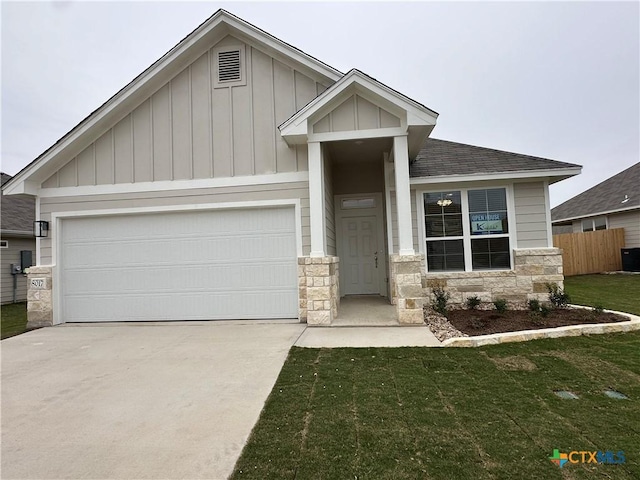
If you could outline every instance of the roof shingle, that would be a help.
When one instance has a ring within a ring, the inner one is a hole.
[[[636,163],[625,170],[611,177],[557,206],[551,210],[552,221],[560,221],[566,219],[583,217],[604,212],[609,212],[636,207],[640,208],[640,163]],[[628,200],[622,203],[627,196]]]
[[[417,177],[441,176],[450,175],[468,175],[473,174],[562,169],[580,167],[579,165],[542,158],[453,142],[438,139],[428,138],[412,164],[410,168],[410,177]]]
[[[29,233],[33,231],[33,223],[35,219],[35,198],[27,195],[12,195],[10,196],[0,195],[0,202],[1,222],[0,229],[2,232],[9,231]],[[1,172],[1,184],[3,185],[13,177],[9,175]]]

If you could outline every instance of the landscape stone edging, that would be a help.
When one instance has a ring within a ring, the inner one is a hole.
[[[527,330],[469,337],[457,337],[446,340],[441,343],[441,347],[475,347],[505,343],[526,341],[547,338],[557,338],[569,336],[576,336],[596,334],[627,332],[636,330],[640,330],[640,317],[629,313],[610,310],[605,310],[603,312],[617,314],[629,318],[629,320],[621,322],[612,322],[596,324],[586,324],[542,329],[538,330]],[[572,308],[587,309],[592,309],[592,307],[577,305],[568,305]]]

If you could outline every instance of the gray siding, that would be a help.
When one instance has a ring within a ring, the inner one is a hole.
[[[398,253],[399,244],[398,235],[397,212],[395,191],[391,190],[391,218],[392,238],[393,244],[390,249],[390,253]],[[418,237],[418,223],[416,205],[416,190],[410,190],[411,206],[411,215],[412,227],[413,247],[416,252],[420,251],[419,247],[420,243]]]
[[[212,203],[290,199],[300,199],[301,205],[302,245],[304,255],[308,255],[310,250],[310,230],[308,182],[289,183],[193,189],[158,192],[130,193],[69,197],[41,198],[40,219],[51,221],[51,213],[61,212],[127,208],[154,207],[162,206],[207,204]],[[41,265],[47,265],[52,264],[51,237],[56,236],[55,225],[51,225],[52,231],[49,238],[41,239]]]
[[[32,251],[32,259],[35,264],[36,256],[35,239],[31,238],[11,237],[2,237],[2,240],[8,241],[8,248],[4,248],[0,249],[1,265],[1,270],[0,274],[1,280],[1,304],[11,303],[13,299],[13,276],[10,272],[10,264],[20,264],[20,250],[27,250]],[[16,297],[16,301],[26,301],[27,283],[26,275],[19,274],[15,277],[17,282]]]
[[[353,95],[339,105],[313,125],[313,132],[318,133],[348,131],[395,127],[399,127],[401,124],[400,118],[385,110],[377,106],[358,95]]]
[[[289,147],[280,136],[277,127],[324,90],[326,86],[254,48],[228,35],[157,91],[65,165],[42,184],[44,188],[129,183],[168,180],[239,176],[308,170],[307,146]],[[214,51],[218,46],[243,46],[245,51],[246,84],[218,88],[215,84]]]
[[[335,212],[333,180],[333,166],[330,158],[325,155],[324,162],[324,177],[325,209],[325,223],[327,255],[337,255],[336,240]]]
[[[625,232],[625,248],[640,248],[640,211],[633,211],[631,212],[627,212],[609,215],[608,216],[608,228],[612,229],[617,228],[624,228]]]
[[[516,227],[517,248],[545,248],[548,246],[546,217],[544,182],[528,182],[526,183],[516,183],[513,185],[514,195]]]

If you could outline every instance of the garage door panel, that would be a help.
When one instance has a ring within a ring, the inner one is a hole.
[[[125,294],[132,291],[155,293],[199,291],[204,292],[220,290],[226,292],[233,286],[233,291],[250,291],[258,289],[267,290],[272,288],[291,289],[291,279],[295,271],[290,265],[266,261],[258,265],[253,264],[241,266],[233,265],[200,265],[192,267],[188,275],[182,275],[180,281],[176,280],[176,268],[172,266],[141,266],[126,268],[101,268],[100,273],[100,286],[95,285],[95,271],[91,269],[75,270],[67,271],[65,282],[65,290],[73,294],[67,293],[67,297],[83,295],[111,295],[121,292]],[[251,283],[245,280],[251,278]]]
[[[68,322],[93,321],[192,320],[239,318],[293,318],[297,316],[297,263],[294,212],[292,208],[268,208],[248,210],[206,211],[67,219],[63,220],[61,256],[63,320]]]
[[[76,242],[78,241],[67,242],[63,248],[63,254],[68,260],[65,268],[87,267],[92,268],[112,265],[111,259],[116,256],[126,265],[137,264],[147,264],[158,261],[159,256],[172,258],[179,254],[182,262],[190,264],[200,264],[204,261],[208,263],[223,261],[233,255],[240,256],[248,261],[267,258],[277,260],[291,257],[291,252],[296,250],[294,231],[283,233],[271,234],[267,232],[256,234],[248,238],[242,237],[238,234],[226,236],[222,238],[209,237],[205,238],[189,238],[182,236],[170,239],[144,239],[140,240],[122,239]],[[142,242],[146,248],[138,248]],[[104,263],[97,263],[99,259],[104,259]],[[269,238],[270,242],[265,242],[265,238]]]

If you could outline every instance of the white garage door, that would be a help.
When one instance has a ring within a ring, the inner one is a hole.
[[[67,322],[292,318],[297,317],[297,252],[295,238],[295,220],[293,208],[258,208],[147,214],[64,219],[62,223],[61,274],[62,299],[61,320]]]

